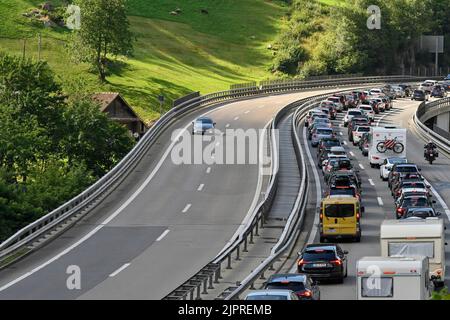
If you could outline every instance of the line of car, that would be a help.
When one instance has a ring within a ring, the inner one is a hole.
[[[297,273],[272,275],[265,284],[265,289],[251,292],[246,299],[251,300],[270,300],[277,297],[284,300],[320,300],[319,281],[332,280],[342,283],[348,273],[348,252],[335,243],[327,243],[331,240],[350,238],[357,242],[361,241],[361,220],[364,210],[361,198],[362,192],[359,171],[355,169],[335,130],[331,121],[336,119],[336,114],[347,110],[342,126],[347,127],[349,140],[360,148],[364,157],[369,154],[369,145],[373,129],[372,124],[375,119],[375,115],[393,108],[392,100],[413,95],[414,89],[407,85],[387,85],[381,88],[376,88],[366,91],[355,91],[330,97],[320,103],[318,107],[308,112],[305,122],[308,138],[311,142],[312,147],[317,147],[317,164],[322,170],[326,186],[318,212],[320,219],[319,227],[320,243],[308,243],[300,253],[297,262]],[[396,217],[406,220],[420,220],[431,217],[435,218],[442,215],[434,210],[433,205],[436,201],[432,200],[430,189],[417,166],[407,162],[406,157],[387,157],[380,166],[380,179],[387,180],[396,204]],[[380,263],[391,263],[384,260],[391,258],[382,258]],[[285,296],[280,298],[280,292]],[[379,148],[380,142],[376,141]]]

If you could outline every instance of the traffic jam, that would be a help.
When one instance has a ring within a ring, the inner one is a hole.
[[[250,292],[245,300],[320,300],[320,284],[342,285],[348,275],[349,253],[345,248],[347,242],[363,245],[364,239],[363,218],[371,213],[365,211],[364,201],[372,196],[363,192],[361,175],[362,165],[354,163],[355,154],[348,150],[350,144],[357,148],[363,157],[367,157],[371,167],[379,170],[379,177],[392,196],[395,212],[387,213],[379,228],[380,251],[377,256],[366,256],[356,260],[356,300],[384,300],[429,299],[433,291],[444,287],[445,273],[445,224],[442,215],[434,206],[437,202],[420,166],[409,161],[406,155],[407,145],[407,129],[394,126],[380,126],[382,114],[394,108],[395,99],[427,101],[431,97],[445,97],[450,88],[446,83],[429,80],[416,87],[405,84],[392,85],[388,84],[382,87],[336,94],[322,101],[313,109],[308,112],[304,123],[306,136],[316,157],[317,170],[323,175],[321,181],[324,185],[321,202],[317,206],[318,223],[317,230],[319,236],[317,242],[307,243],[298,255],[295,273],[279,274],[272,275],[265,283],[264,289]],[[436,145],[431,141],[424,146],[424,159],[431,165],[439,155]]]

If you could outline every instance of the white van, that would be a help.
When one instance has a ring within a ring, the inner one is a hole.
[[[428,218],[426,219],[411,219],[389,220],[384,220],[381,225],[380,231],[381,255],[385,257],[398,255],[409,256],[423,255],[429,257],[430,269],[430,278],[433,282],[436,288],[442,287],[445,277],[445,229],[443,219],[435,218]]]
[[[428,273],[428,258],[424,256],[408,257],[396,256],[398,257],[365,257],[357,261],[357,300],[426,300],[430,298],[431,292],[431,288]]]
[[[390,157],[406,157],[406,129],[402,128],[386,127],[371,127],[369,137],[369,148],[368,155],[370,164],[373,169],[376,166],[380,166],[384,161],[386,159]]]

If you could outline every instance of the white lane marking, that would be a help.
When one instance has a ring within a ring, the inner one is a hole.
[[[219,146],[220,146],[220,142],[218,142],[214,145]]]
[[[346,147],[348,145],[347,141],[344,140],[343,143]]]
[[[363,171],[365,169],[363,165],[361,164],[359,164],[359,166]]]
[[[114,277],[119,273],[125,269],[131,264],[129,263],[127,263],[125,264],[121,267],[109,275],[109,277]]]
[[[355,157],[355,154],[351,151],[348,153],[353,157]]]
[[[431,183],[430,183],[425,179],[423,180],[429,185],[432,192],[435,196],[444,210],[448,218],[450,219],[450,211],[447,205],[443,199],[437,191],[433,186]]]
[[[230,126],[230,124],[226,124],[226,126],[224,127],[229,128]]]
[[[186,213],[191,207],[193,205],[189,203],[189,204],[186,205],[182,211],[182,213]]]
[[[383,206],[384,204],[381,197],[377,197],[377,199],[379,206]]]
[[[155,240],[158,242],[162,240],[170,231],[171,230],[167,229]]]
[[[343,133],[341,132],[338,133],[340,134],[338,135],[343,136]]]
[[[0,292],[10,287],[26,278],[44,268],[68,253],[90,238],[107,224],[113,220],[117,216],[144,190],[159,170],[173,148],[182,135],[184,130],[188,130],[192,123],[188,123],[173,140],[153,170],[142,184],[123,204],[100,224],[76,242],[45,262],[6,284],[0,288]],[[200,117],[204,116],[227,107],[227,104],[204,113]]]
[[[202,191],[204,187],[204,184],[200,184],[198,188],[197,187],[197,191]]]
[[[248,110],[243,113],[246,114],[250,113],[250,110]]]
[[[265,140],[264,135],[272,121],[272,119],[265,124],[264,129],[265,130],[261,130],[261,133],[259,141],[259,157],[260,157],[258,162],[259,166],[258,171],[258,179],[256,188],[253,200],[251,205],[245,217],[240,225],[236,231],[220,252],[216,256],[216,257],[220,255],[239,235],[242,231],[242,230],[248,222],[252,215],[258,203],[261,193],[263,179],[262,178],[263,170],[264,142]]]
[[[376,124],[377,128],[378,127],[381,121],[387,116],[391,115],[393,112],[394,111],[387,111],[389,112],[385,112],[385,114],[379,118]]]
[[[372,179],[368,179],[368,180],[370,184],[370,185],[374,186],[375,185]]]
[[[235,121],[239,119],[239,116],[236,116],[234,119]]]
[[[208,175],[211,171],[211,167],[208,167],[206,171],[206,172]]]

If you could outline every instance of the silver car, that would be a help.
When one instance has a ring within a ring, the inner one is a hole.
[[[198,134],[212,133],[214,130],[216,124],[211,118],[205,117],[200,117],[195,120],[192,124],[192,133],[193,135]]]
[[[316,127],[311,133],[311,144],[313,147],[317,147],[321,139],[326,138],[333,138],[335,137],[335,133],[334,133],[332,128],[324,127]]]

